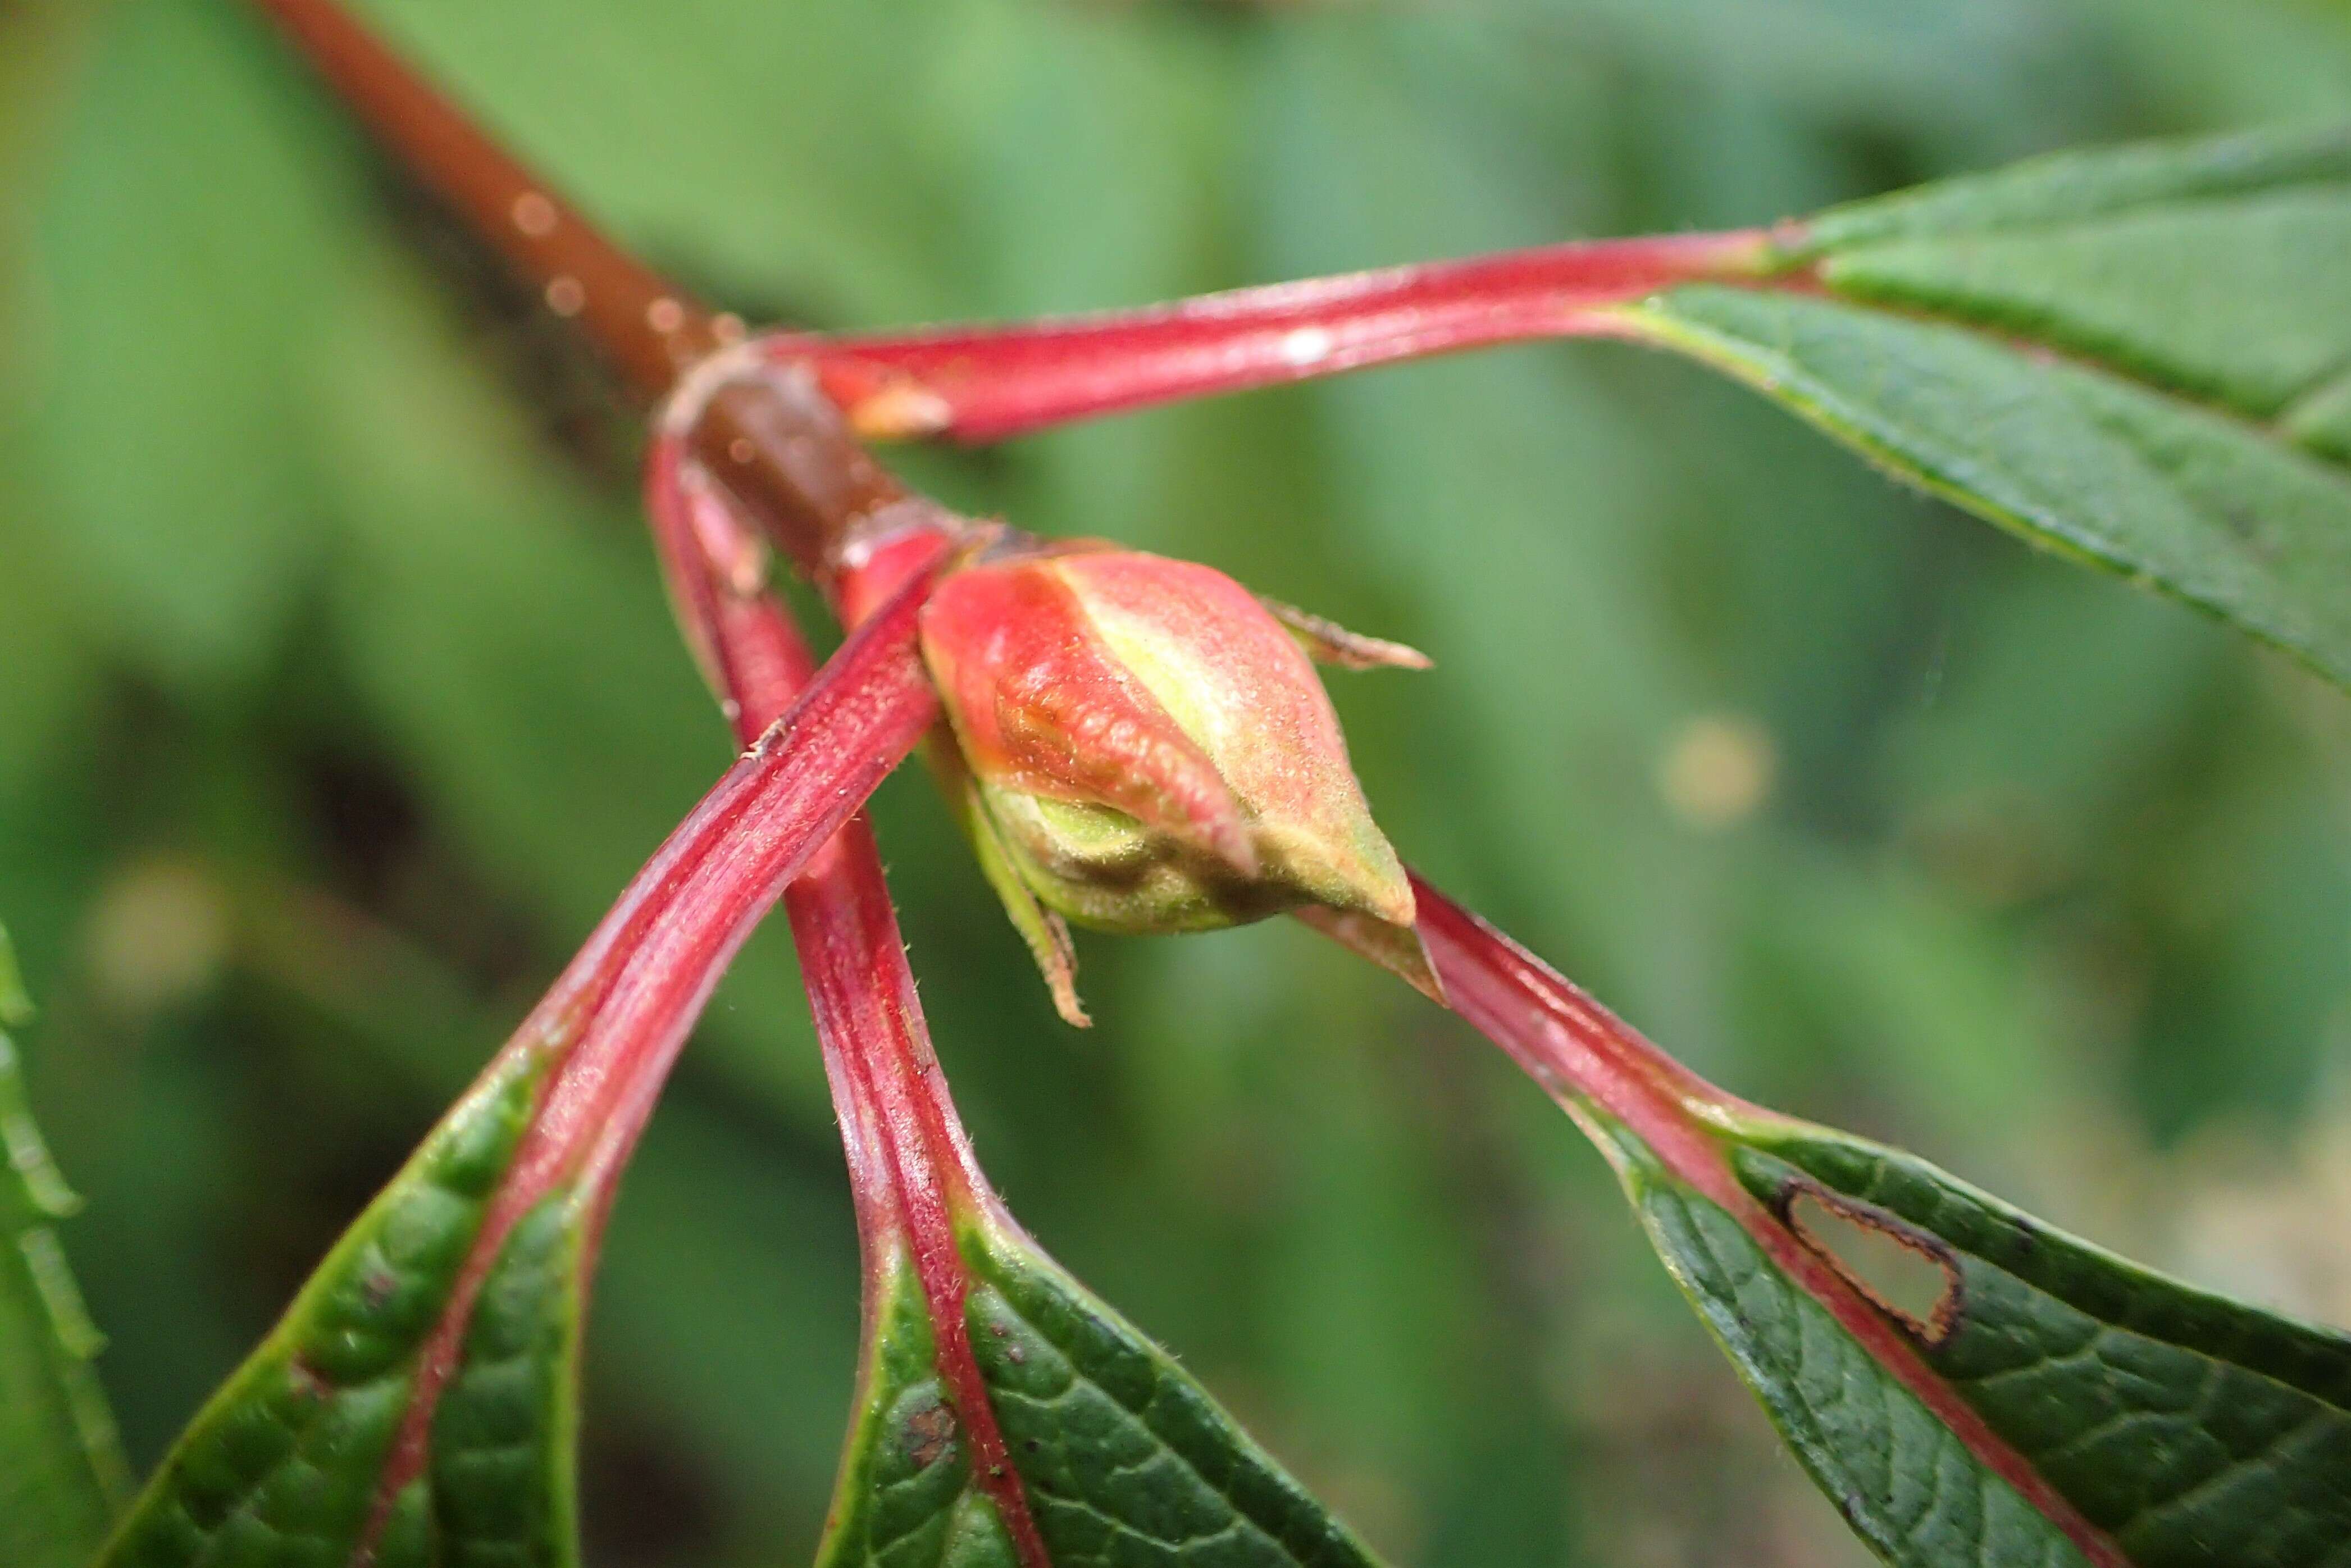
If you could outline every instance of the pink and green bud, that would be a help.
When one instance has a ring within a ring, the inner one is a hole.
[[[1065,1015],[1082,1019],[1069,985],[1069,948],[1057,916],[1115,932],[1205,931],[1298,908],[1388,927],[1416,953],[1414,896],[1401,863],[1372,820],[1329,699],[1300,643],[1354,664],[1422,663],[1409,651],[1297,616],[1295,629],[1232,580],[1205,566],[1096,545],[1081,544],[982,560],[942,580],[923,612],[922,647],[957,744],[965,811],[984,865],[1039,956]]]

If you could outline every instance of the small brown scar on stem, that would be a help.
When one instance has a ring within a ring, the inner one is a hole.
[[[1893,1215],[1807,1178],[1791,1177],[1783,1182],[1771,1207],[1776,1215],[1802,1243],[1852,1287],[1928,1350],[1947,1344],[1962,1322],[1964,1303],[1963,1278],[1959,1252],[1944,1240]],[[1837,1251],[1828,1233],[1808,1224],[1798,1206],[1809,1200],[1841,1219],[1895,1244],[1939,1270],[1943,1282],[1932,1310],[1923,1318],[1892,1301]]]
[[[549,309],[558,316],[567,318],[578,315],[586,304],[586,290],[584,285],[577,278],[567,274],[559,276],[549,280],[544,290],[545,300]]]

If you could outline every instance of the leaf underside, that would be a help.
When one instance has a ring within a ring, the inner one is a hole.
[[[2351,128],[2054,156],[1836,210],[1813,222],[1782,260],[1817,281],[1818,292],[1708,286],[1673,289],[1621,313],[1628,329],[1744,379],[1896,474],[2033,540],[2120,571],[2208,610],[2351,684]]]
[[[974,1354],[1031,1512],[1055,1568],[1375,1568],[1377,1559],[1266,1455],[1170,1358],[1029,1244],[986,1224],[967,1228],[963,1245],[972,1283],[966,1312]],[[1016,1561],[992,1506],[973,1485],[959,1427],[935,1371],[933,1339],[908,1269],[885,1270],[852,1436],[820,1568],[992,1568]]]
[[[1944,1270],[1944,1297],[1931,1322],[1887,1307],[1886,1316],[1933,1372],[2129,1563],[2147,1568],[2339,1568],[2351,1563],[2351,1336],[2263,1312],[2153,1273],[2044,1225],[1909,1155],[1823,1129],[1776,1127],[1749,1133],[1730,1153],[1740,1181],[1784,1226],[1794,1204],[1814,1198]],[[1622,1127],[1609,1127],[1629,1197],[1662,1258],[1801,1459],[1859,1534],[1889,1561],[1903,1564],[2073,1565],[2089,1561],[2077,1546],[1771,1258],[1732,1215],[1673,1176]],[[1829,1249],[1793,1228],[1851,1280]]]

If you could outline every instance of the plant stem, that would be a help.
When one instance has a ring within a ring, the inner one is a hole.
[[[787,902],[839,1114],[872,1148],[864,1161],[852,1155],[870,1300],[889,1254],[903,1241],[923,1291],[935,1339],[934,1361],[951,1398],[968,1452],[972,1480],[994,1504],[1023,1568],[1050,1568],[1050,1560],[971,1345],[967,1303],[972,1281],[956,1237],[960,1219],[996,1219],[1000,1208],[978,1167],[936,1062],[868,821],[861,814],[827,847],[821,862],[789,891]],[[885,1172],[894,1213],[882,1213],[880,1172]]]
[[[712,312],[608,238],[556,189],[512,156],[335,0],[254,0],[408,174],[447,204],[475,236],[494,250],[548,305],[587,336],[641,401],[650,405],[667,395],[688,371],[743,338],[740,320]],[[839,544],[868,517],[913,498],[850,434],[841,415],[806,376],[778,375],[731,383],[713,398],[693,437],[705,462],[802,569],[821,580]]]
[[[1677,285],[1700,281],[1792,284],[1799,275],[1773,272],[1774,237],[1765,230],[1578,243],[1224,292],[1133,310],[1025,323],[834,337],[784,332],[758,340],[762,351],[779,362],[809,363],[859,434],[874,439],[937,434],[978,443],[1115,411],[1319,377],[1392,361],[1532,339],[1614,332],[1609,308]]]
[[[488,1071],[502,1073],[517,1056],[551,1055],[554,1063],[515,1155],[492,1197],[441,1319],[421,1352],[408,1409],[381,1477],[367,1540],[375,1539],[400,1491],[425,1468],[432,1414],[457,1364],[477,1293],[516,1224],[549,1196],[568,1186],[586,1193],[591,1205],[584,1247],[590,1257],[618,1177],[684,1040],[732,955],[787,886],[925,731],[935,706],[914,649],[914,624],[928,582],[915,580],[872,618],[659,849]]]
[[[900,1237],[910,1245],[972,1452],[974,1478],[995,1498],[1025,1568],[1046,1568],[1042,1547],[968,1346],[957,1215],[1003,1222],[938,1075],[870,831],[855,808],[935,714],[912,642],[925,573],[964,531],[960,518],[904,491],[862,450],[827,393],[868,434],[986,439],[1098,413],[1531,337],[1611,332],[1610,307],[1695,280],[1809,287],[1801,271],[1776,270],[1774,236],[1762,231],[1572,246],[1218,295],[1138,312],[1029,326],[838,340],[786,334],[739,346],[740,325],[708,313],[609,241],[329,0],[257,0],[412,170],[592,339],[644,399],[675,398],[648,465],[653,528],[681,619],[740,737],[757,734],[808,681],[808,656],[743,545],[721,486],[821,583],[855,637],[826,675],[657,854],[508,1050],[561,1049],[563,1056],[426,1358],[377,1514],[422,1466],[432,1404],[454,1364],[471,1301],[514,1221],[563,1180],[587,1176],[600,1213],[686,1030],[737,944],[798,873],[788,899],[851,1161],[869,1264]],[[1422,935],[1450,1001],[1598,1136],[1604,1116],[1633,1131],[1674,1176],[1721,1207],[1979,1457],[2071,1535],[2095,1563],[2121,1565],[2121,1554],[1987,1426],[1834,1268],[1744,1190],[1727,1161],[1726,1142],[1771,1116],[1707,1085],[1517,946],[1416,876]]]
[[[864,639],[883,638],[920,690],[876,692],[874,716],[898,722],[865,753],[886,772],[936,711],[912,656],[912,613],[921,588],[900,586],[927,570],[962,529],[961,518],[901,488],[861,447],[808,375],[751,363],[738,375],[724,362],[741,326],[711,313],[607,239],[549,185],[507,153],[332,0],[257,0],[408,171],[437,193],[562,316],[573,319],[644,402],[674,399],[648,454],[650,522],[680,619],[739,739],[748,743],[792,706],[812,674],[805,646],[770,594],[736,521],[739,505],[823,587]],[[1025,1568],[1047,1568],[1043,1548],[970,1353],[962,1304],[967,1287],[951,1217],[978,1201],[995,1208],[935,1066],[873,841],[862,811],[848,818],[786,894],[841,1123],[870,1263],[896,1232],[907,1235],[935,1322],[941,1374],[956,1396],[978,1482],[994,1499]],[[467,1266],[459,1325],[506,1233],[575,1161],[598,1172],[598,1216],[707,985],[773,893],[764,879],[754,891],[687,831],[658,857],[517,1040],[572,1030],[598,995],[615,998],[614,1022],[590,1024],[549,1089],[538,1126]],[[432,1403],[455,1358],[454,1326],[429,1360],[383,1503],[422,1466]],[[669,918],[681,920],[651,948],[670,956],[613,969],[613,957]],[[835,797],[853,808],[879,773]]]
[[[973,1479],[995,1504],[1024,1568],[1050,1567],[968,1339],[968,1273],[956,1239],[957,1216],[1001,1217],[939,1073],[870,824],[862,810],[825,847],[785,896],[847,1155],[864,1260],[869,1321],[883,1270],[903,1248],[911,1260],[929,1309],[936,1368],[952,1398],[970,1456]],[[806,646],[773,597],[725,568],[726,503],[686,455],[679,433],[658,431],[648,456],[648,511],[681,620],[737,734],[751,732],[789,704],[810,674]],[[951,540],[944,531],[914,531],[887,554],[887,566],[866,562],[843,580],[860,601],[872,594],[878,573],[893,575],[934,562]]]
[[[1673,1176],[1729,1214],[1783,1273],[1830,1312],[1875,1361],[1900,1381],[1978,1458],[2068,1535],[2097,1568],[2129,1568],[2119,1549],[1997,1433],[1832,1263],[1741,1185],[1727,1155],[1740,1132],[1792,1124],[1792,1120],[1728,1095],[1678,1063],[1550,967],[1414,873],[1419,930],[1452,1007],[1548,1091],[1614,1161],[1620,1153],[1602,1117],[1628,1128]]]

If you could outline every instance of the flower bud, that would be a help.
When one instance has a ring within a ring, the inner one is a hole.
[[[1201,565],[1083,543],[980,561],[942,580],[923,612],[922,647],[958,747],[957,786],[982,862],[1045,970],[1065,1015],[1079,1022],[1061,916],[1099,928],[1133,933],[1197,932],[1307,906],[1412,931],[1415,899],[1401,863],[1375,825],[1351,768],[1334,712],[1299,642],[1269,608],[1227,576]],[[1418,655],[1366,639],[1346,640],[1359,662],[1410,663]],[[1301,634],[1321,648],[1346,633],[1301,617]]]

